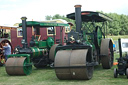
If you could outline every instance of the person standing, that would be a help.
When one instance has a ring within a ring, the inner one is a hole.
[[[3,42],[3,48],[0,48],[0,49],[4,50],[5,61],[7,61],[7,56],[11,54],[11,47],[7,42]]]

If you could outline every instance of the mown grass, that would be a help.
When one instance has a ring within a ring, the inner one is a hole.
[[[117,36],[105,36],[108,38],[112,38],[114,40],[118,40],[118,38],[128,38],[128,35],[119,35]]]
[[[5,72],[5,67],[0,67],[0,85],[119,85],[124,84],[122,85],[127,85],[128,81],[128,80],[125,75],[123,76],[119,76],[118,78],[114,78],[113,75],[113,71],[115,67],[116,69],[116,66],[114,66],[110,69],[102,69],[102,66],[100,66],[102,65],[96,66],[94,70],[93,78],[90,80],[60,80],[56,78],[58,77],[56,77],[54,69],[48,67],[44,69],[36,69],[34,66],[32,72],[30,75],[26,76],[11,76],[7,75],[6,70]],[[120,57],[119,56],[116,52],[115,57],[116,58]]]
[[[54,69],[48,69],[50,68],[45,69],[41,69],[37,70],[38,69],[33,68],[32,74],[31,74],[27,76],[10,76],[6,74],[5,69],[4,67],[0,67],[0,85],[119,85],[124,84],[122,85],[127,85],[128,81],[128,78],[127,80],[126,76],[121,76],[117,78],[114,78],[113,75],[113,69],[117,66],[112,67],[112,69],[107,69],[109,70],[104,69],[103,70],[101,66],[96,66],[94,70],[93,78],[90,80],[61,80],[57,79],[55,74]]]

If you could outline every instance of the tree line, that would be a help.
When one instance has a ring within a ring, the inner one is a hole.
[[[102,13],[107,15],[108,16],[114,20],[108,24],[107,29],[107,34],[110,35],[128,35],[128,15],[126,15],[120,14],[120,15],[116,13],[103,13],[102,11]],[[53,16],[49,15],[45,16],[46,21],[47,20],[62,19],[68,21],[66,22],[70,22],[74,24],[74,26],[71,28],[75,29],[76,25],[75,25],[75,21],[70,19],[66,18],[66,16],[62,15],[62,16],[58,14],[57,14]]]

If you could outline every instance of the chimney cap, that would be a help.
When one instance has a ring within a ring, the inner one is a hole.
[[[76,5],[73,7],[77,8],[81,8],[83,6],[81,5]]]
[[[24,16],[20,18],[22,19],[20,20],[26,20],[28,18]]]

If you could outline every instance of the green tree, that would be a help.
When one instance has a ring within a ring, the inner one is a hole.
[[[53,16],[46,15],[48,16],[45,16],[45,20],[49,20],[60,19],[66,20],[68,22],[72,23],[74,26],[73,25],[72,29],[75,29],[76,25],[75,26],[75,21],[66,17],[67,16],[62,15],[62,16],[58,14],[57,14]]]
[[[52,16],[51,15],[47,15],[46,17],[45,15],[45,20],[51,20],[52,18]]]
[[[104,14],[105,14],[114,20],[111,22],[107,22],[109,23],[107,27],[107,34],[110,35],[128,35],[128,15],[124,15],[122,14],[120,15],[116,13],[103,13],[103,11],[100,12]],[[70,22],[74,24],[75,25],[71,28],[75,29],[76,28],[75,21],[76,20],[69,19],[65,17],[67,16],[62,15],[62,16],[58,14],[57,14],[53,16],[49,15],[48,15],[44,18],[47,20],[60,19],[67,20],[65,21]],[[84,23],[82,25],[84,26],[81,28],[85,29],[87,25],[88,26],[89,25]],[[92,32],[93,30],[94,29],[89,30]],[[99,23],[98,25],[100,25]]]

